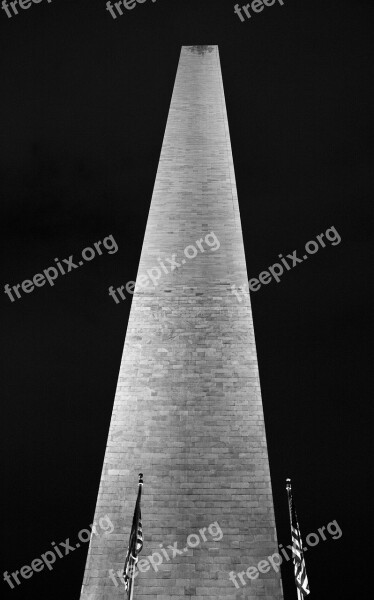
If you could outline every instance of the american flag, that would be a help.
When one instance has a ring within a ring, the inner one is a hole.
[[[291,528],[292,546],[292,550],[294,567],[295,579],[297,590],[297,594],[298,600],[303,600],[305,596],[309,595],[310,593],[304,557],[303,551],[303,547],[300,530],[293,501],[291,487],[291,480],[287,478],[286,486],[288,497]]]
[[[139,474],[139,483],[138,494],[134,512],[132,526],[129,540],[129,544],[124,567],[124,573],[125,589],[130,600],[135,572],[137,561],[138,563],[138,555],[141,551],[143,547],[143,536],[141,518],[141,511],[140,507],[141,493],[143,482],[142,474]]]

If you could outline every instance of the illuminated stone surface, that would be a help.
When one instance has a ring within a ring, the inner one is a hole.
[[[156,285],[138,286],[134,295],[118,382],[96,509],[95,521],[107,513],[115,527],[114,532],[92,537],[83,585],[82,600],[124,599],[124,587],[117,576],[118,588],[108,576],[108,569],[123,569],[137,490],[137,474],[144,472],[142,518],[145,541],[141,558],[177,542],[179,550],[185,548],[188,534],[197,533],[201,541],[197,547],[162,563],[156,573],[153,568],[136,576],[134,599],[139,600],[175,600],[179,599],[220,600],[243,598],[280,600],[282,596],[280,576],[273,570],[251,581],[245,576],[246,585],[237,589],[229,578],[229,571],[241,572],[277,551],[274,514],[252,316],[248,296],[240,302],[231,293],[231,284],[241,285],[247,276],[233,164],[218,51],[217,46],[195,46],[182,49],[152,200],[137,279],[163,262],[170,273],[162,273]],[[216,521],[223,532],[222,540],[205,532],[206,542],[198,531]],[[204,239],[213,231],[221,246],[214,250]],[[198,254],[193,258],[186,258],[184,248],[194,245]],[[167,261],[173,254],[181,266],[170,272],[171,266]],[[200,239],[203,253],[196,243]]]

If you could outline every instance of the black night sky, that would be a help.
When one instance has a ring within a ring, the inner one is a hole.
[[[116,305],[107,290],[135,279],[181,45],[219,44],[249,277],[255,277],[273,263],[334,225],[342,239],[340,245],[329,245],[273,283],[252,294],[252,301],[279,542],[290,544],[285,478],[291,476],[303,536],[336,519],[344,535],[321,542],[305,554],[312,600],[351,599],[368,594],[372,554],[369,469],[372,392],[369,385],[371,336],[370,263],[371,203],[369,199],[370,133],[370,3],[363,0],[285,0],[243,22],[233,13],[235,0],[149,0],[114,20],[105,9],[105,0],[44,0],[10,19],[0,10],[1,118],[1,286],[18,284],[54,264],[54,259],[80,254],[83,248],[112,234],[120,249],[114,254],[104,254],[56,281],[55,287],[43,286],[13,302],[1,291],[2,433],[2,548],[1,592],[12,599],[79,599],[88,544],[56,562],[53,570],[36,573],[13,591],[3,580],[3,571],[16,571],[50,549],[51,543],[72,539],[92,522],[131,299]],[[285,600],[296,599],[291,562],[283,567]]]

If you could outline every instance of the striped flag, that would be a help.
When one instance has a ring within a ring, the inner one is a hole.
[[[295,580],[298,600],[303,600],[305,596],[309,595],[310,593],[304,557],[303,551],[303,547],[300,530],[294,505],[292,496],[291,483],[291,479],[286,479],[286,486],[288,498],[291,528],[292,546]]]
[[[129,544],[124,567],[124,574],[125,588],[129,600],[132,598],[133,585],[136,566],[138,559],[138,555],[141,551],[143,547],[143,536],[141,518],[141,510],[140,508],[141,494],[143,483],[143,475],[139,473],[139,481],[138,494],[135,507],[131,531],[129,540]]]

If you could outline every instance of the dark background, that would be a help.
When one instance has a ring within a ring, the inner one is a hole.
[[[290,544],[285,478],[293,477],[295,498],[303,536],[336,519],[343,532],[341,539],[324,541],[305,555],[313,599],[358,598],[369,591],[372,541],[369,490],[369,464],[372,396],[369,388],[370,320],[369,189],[370,134],[369,63],[370,21],[369,2],[357,0],[285,0],[285,6],[274,5],[242,23],[233,12],[234,0],[149,0],[114,21],[105,9],[105,0],[46,0],[10,19],[0,10],[1,114],[1,207],[2,285],[19,283],[68,256],[112,234],[120,249],[115,255],[104,254],[56,281],[55,287],[43,286],[13,303],[2,293],[2,492],[1,502],[3,571],[16,571],[50,549],[50,543],[73,539],[92,522],[131,299],[116,306],[107,289],[135,279],[181,45],[219,44],[249,275],[253,278],[277,260],[277,256],[298,249],[333,225],[342,237],[340,245],[327,247],[285,275],[280,283],[262,287],[252,298],[279,542]],[[79,598],[88,544],[57,561],[51,573],[45,569],[13,590],[2,580],[0,589],[10,598]],[[285,600],[296,599],[291,562],[283,568]]]

